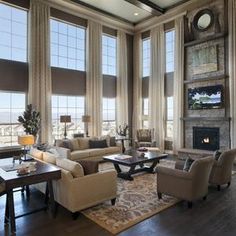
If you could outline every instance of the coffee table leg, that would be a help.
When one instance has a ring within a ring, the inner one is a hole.
[[[118,164],[114,163],[113,164],[114,166],[117,172],[117,173],[121,173],[121,169]]]
[[[49,198],[50,207],[51,213],[53,218],[55,218],[56,214],[56,205],[54,200],[54,196],[53,189],[52,180],[51,180],[47,182],[48,186]]]
[[[6,195],[6,199],[5,212],[5,218],[4,223],[7,224],[9,223],[9,209],[8,198]]]
[[[156,168],[157,163],[159,163],[159,160],[155,160],[155,162],[154,160],[151,166],[150,166],[148,171],[149,173],[153,173],[155,166]]]
[[[133,177],[131,176],[134,172],[136,165],[132,165],[129,170],[128,172],[122,172],[118,164],[114,164],[115,168],[117,172],[117,176],[126,180],[128,180],[132,181],[133,179]]]
[[[11,232],[14,233],[16,232],[15,218],[14,203],[13,194],[13,190],[9,190],[7,193],[8,202],[9,210],[9,215],[11,228]]]

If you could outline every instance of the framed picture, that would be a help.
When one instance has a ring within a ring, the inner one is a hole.
[[[193,75],[203,74],[205,73],[214,72],[218,70],[218,46],[216,45],[213,45],[202,48],[196,49],[195,49],[192,54],[192,60],[193,64],[192,70],[193,68]]]

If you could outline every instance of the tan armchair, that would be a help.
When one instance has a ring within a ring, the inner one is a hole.
[[[154,129],[138,129],[137,132],[136,136],[137,140],[136,139],[135,144],[136,148],[141,147],[155,147],[156,145],[156,141],[153,140],[154,134]]]
[[[217,185],[219,192],[222,184],[228,184],[229,187],[231,182],[232,169],[234,160],[236,156],[236,149],[232,149],[232,150],[225,151],[222,153],[217,161],[215,159],[210,176],[209,182],[212,184],[213,184]]]
[[[191,209],[192,205],[192,202],[200,198],[206,199],[208,191],[208,184],[210,173],[213,163],[213,157],[206,157],[199,159],[195,160],[188,172],[182,170],[174,169],[163,167],[156,167],[157,175],[157,189],[158,197],[161,198],[163,193],[169,195],[188,201],[188,205]]]

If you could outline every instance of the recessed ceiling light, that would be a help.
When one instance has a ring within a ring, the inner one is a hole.
[[[140,14],[136,12],[135,11],[134,16],[138,16]]]

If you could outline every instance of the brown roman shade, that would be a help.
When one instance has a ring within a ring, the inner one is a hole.
[[[30,5],[30,0],[1,0],[4,2],[14,5],[24,8],[29,9]]]
[[[150,36],[150,30],[146,31],[141,34],[141,38],[143,39],[151,37]]]
[[[148,98],[149,90],[149,77],[145,77],[143,78],[142,79],[142,97],[144,98]]]
[[[103,75],[103,97],[110,98],[115,98],[116,96],[116,76],[107,75]]]
[[[85,96],[86,92],[86,73],[81,71],[67,69],[61,68],[52,67],[51,69],[52,79],[52,93],[55,94],[71,95],[80,96]]]
[[[15,91],[27,92],[28,90],[28,64],[26,63],[1,59],[0,62],[0,70],[1,74],[0,79],[0,90]]]
[[[164,30],[166,31],[170,31],[168,30],[174,29],[175,25],[175,22],[174,21],[170,21],[170,22],[164,24]]]
[[[170,73],[166,73],[165,76],[165,96],[168,97],[169,97],[173,96],[173,85],[174,81],[173,83],[174,79],[173,81],[174,73],[172,72],[168,72]]]
[[[85,27],[87,27],[87,20],[71,14],[69,14],[60,10],[54,8],[50,8],[50,14],[51,16],[64,21],[72,23],[78,25]]]
[[[102,26],[102,29],[103,33],[116,37],[117,35],[117,30],[110,28],[106,26]]]

